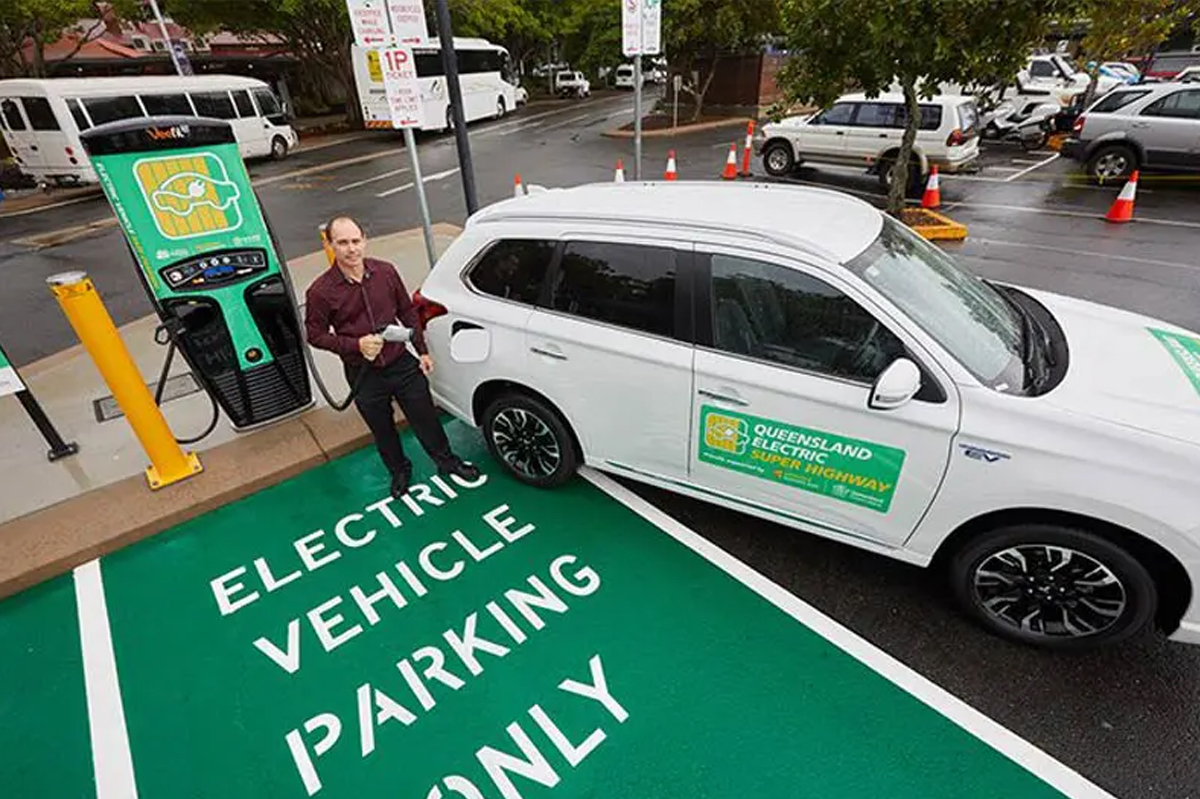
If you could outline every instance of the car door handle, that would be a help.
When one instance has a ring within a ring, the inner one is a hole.
[[[1133,128],[1145,128],[1149,127],[1149,123],[1145,122],[1134,122],[1129,125]]]
[[[724,394],[706,389],[701,388],[697,391],[701,395],[720,402],[723,402],[739,406],[748,406],[749,402],[738,397]]]
[[[531,347],[530,350],[535,353],[559,360],[568,360],[568,357],[563,353],[536,347]]]

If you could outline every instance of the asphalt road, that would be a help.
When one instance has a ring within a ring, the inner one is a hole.
[[[1200,648],[1175,645],[1153,635],[1110,652],[1075,655],[1050,655],[1007,644],[981,631],[956,613],[934,574],[652,488],[629,486],[720,546],[1122,799],[1200,799]],[[1128,308],[1200,330],[1200,184],[1142,176],[1133,225],[1110,225],[1101,219],[1119,189],[1084,186],[1064,160],[1005,146],[988,147],[982,172],[966,177],[942,176],[943,212],[970,227],[968,241],[946,246],[976,273]],[[61,269],[88,268],[118,324],[150,312],[115,227],[73,230],[111,217],[102,199],[19,217],[0,218],[0,339],[19,365],[56,351],[76,341],[44,285],[45,277]],[[420,223],[407,160],[399,136],[380,134],[335,147],[296,154],[284,162],[251,165],[261,198],[290,258],[317,249],[316,226],[336,212],[360,215],[373,235],[414,227]],[[632,98],[622,95],[525,110],[503,121],[472,126],[470,135],[480,204],[509,196],[515,172],[528,183],[562,186],[611,179],[616,158],[624,158],[628,178],[634,178],[632,141],[602,137],[599,132],[631,120]],[[681,180],[718,177],[729,143],[745,135],[738,127],[644,141],[644,177],[660,177],[668,148],[675,148]],[[466,215],[453,136],[423,137],[419,152],[434,220],[461,223]],[[804,168],[790,181],[836,187],[881,204],[875,179],[846,169]]]

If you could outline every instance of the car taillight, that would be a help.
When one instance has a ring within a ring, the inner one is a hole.
[[[961,130],[956,128],[950,134],[946,142],[947,146],[959,146],[963,144],[967,141]]]
[[[1082,134],[1086,120],[1086,116],[1081,114],[1076,119],[1072,127],[1072,131],[1075,136],[1079,136]]]
[[[427,299],[418,290],[413,293],[412,299],[417,308],[419,317],[423,326],[425,326],[433,319],[448,313],[448,311],[443,305]]]
[[[73,151],[73,147],[68,146],[66,148],[65,146],[65,151],[68,156],[72,156],[74,155]]]

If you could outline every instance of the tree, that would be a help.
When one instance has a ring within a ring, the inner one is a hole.
[[[73,57],[84,45],[104,32],[104,11],[92,0],[5,0],[0,6],[0,77],[13,76],[45,77],[47,73],[44,54],[46,45],[55,43],[69,33],[74,37],[74,49],[65,56],[64,60]],[[134,15],[136,11],[134,0],[120,0],[107,4],[116,15]],[[92,20],[86,27],[78,28],[77,24],[84,19]]]
[[[1103,62],[1122,59],[1134,55],[1150,55],[1183,23],[1200,15],[1200,0],[1084,0],[1079,12],[1086,21],[1086,32],[1080,44],[1081,56],[1091,64],[1088,70],[1090,81],[1084,101],[1085,108],[1095,95],[1100,73],[1099,68]]]
[[[1041,40],[1052,19],[1068,16],[1079,0],[856,0],[851,13],[842,0],[782,0],[783,29],[788,47],[795,53],[781,73],[779,81],[789,100],[826,105],[853,87],[874,97],[898,84],[905,100],[905,128],[898,154],[890,158],[891,180],[887,210],[897,216],[904,205],[904,192],[910,181],[909,161],[920,120],[920,99],[934,96],[943,82],[967,86],[1008,82],[1024,64],[1029,49]]]

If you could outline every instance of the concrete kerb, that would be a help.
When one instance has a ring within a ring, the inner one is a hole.
[[[339,412],[323,405],[289,419],[201,451],[205,472],[154,493],[147,489],[144,476],[138,474],[84,492],[0,524],[0,598],[10,596],[85,563],[279,483],[372,443],[370,433],[356,412]],[[323,267],[325,254],[321,250],[288,262],[299,293]],[[80,344],[22,369],[31,382],[40,373],[74,357],[87,357]],[[456,225],[436,224],[434,233],[452,237],[461,231]],[[393,233],[393,237],[421,239],[421,229]],[[406,423],[397,410],[396,421],[402,429]]]
[[[642,130],[642,138],[669,138],[690,133],[736,126],[746,126],[750,121],[750,117],[733,117],[715,121],[685,125],[657,130]],[[601,135],[612,138],[634,138],[634,132],[618,129],[604,131]]]

